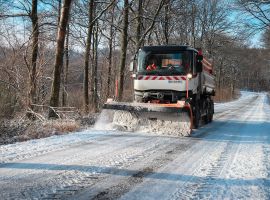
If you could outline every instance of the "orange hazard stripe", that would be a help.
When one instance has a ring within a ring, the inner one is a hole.
[[[186,76],[152,76],[146,75],[148,76],[144,75],[139,75],[138,78],[138,80],[186,80]]]

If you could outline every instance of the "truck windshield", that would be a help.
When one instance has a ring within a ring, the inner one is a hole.
[[[169,53],[158,53],[141,51],[139,52],[138,61],[138,71],[141,73],[148,75],[165,75],[163,76],[170,75],[185,75],[190,72],[191,72],[192,62],[192,54],[190,51],[186,51]]]

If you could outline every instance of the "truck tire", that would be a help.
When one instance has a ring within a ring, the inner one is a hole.
[[[206,114],[204,118],[205,125],[206,124],[207,124],[211,122],[213,117],[212,102],[213,101],[209,98],[207,98],[206,101]]]
[[[214,110],[214,104],[213,100],[210,100],[210,111],[208,121],[211,122],[212,122],[213,118]]]
[[[203,107],[205,111],[205,115],[202,117],[203,119],[204,124],[208,124],[209,123],[210,111],[211,107],[210,109],[210,101],[209,103],[208,99],[205,98],[204,101],[203,105],[205,105]]]
[[[193,117],[194,117],[193,122],[193,126],[196,130],[199,126],[201,117],[199,102],[195,100],[193,112]]]

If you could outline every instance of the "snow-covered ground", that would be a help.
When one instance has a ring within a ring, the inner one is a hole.
[[[186,138],[142,133],[131,133],[112,131],[101,131],[90,129],[86,131],[67,135],[55,136],[48,138],[0,146],[0,199],[270,199],[270,109],[267,95],[263,93],[242,92],[241,99],[223,104],[215,104],[215,113],[213,123],[206,125],[195,131],[194,136]]]

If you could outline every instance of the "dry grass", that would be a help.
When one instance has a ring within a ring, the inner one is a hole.
[[[65,134],[70,132],[74,132],[80,130],[80,124],[78,121],[72,120],[64,120],[58,119],[60,120],[49,120],[41,123],[41,122],[33,124],[34,125],[29,126],[24,135],[24,137],[26,136],[32,139],[35,139],[47,137],[54,135],[60,135]]]
[[[22,121],[11,120],[6,123],[2,123],[0,127],[0,145],[3,144],[7,144],[11,143],[24,141],[32,139],[37,139],[42,138],[49,137],[53,135],[60,135],[78,131],[82,129],[80,122],[80,120],[66,119],[60,119],[56,120],[49,120],[43,121],[43,122],[38,120],[33,122],[28,120]]]
[[[29,120],[26,116],[25,112],[18,113],[14,118],[10,119],[0,120],[0,145],[23,141],[48,137],[55,135],[61,135],[79,131],[89,127],[93,126],[99,114],[92,113],[87,115],[82,115],[77,111],[64,113],[64,111],[61,113],[63,118],[51,120],[46,119],[47,112],[42,109],[39,113],[35,112],[37,117],[35,121]]]
[[[77,121],[73,120],[50,120],[52,121],[45,122],[43,127],[48,129],[53,130],[56,132],[63,133],[73,132],[79,129],[80,128],[80,124]]]

